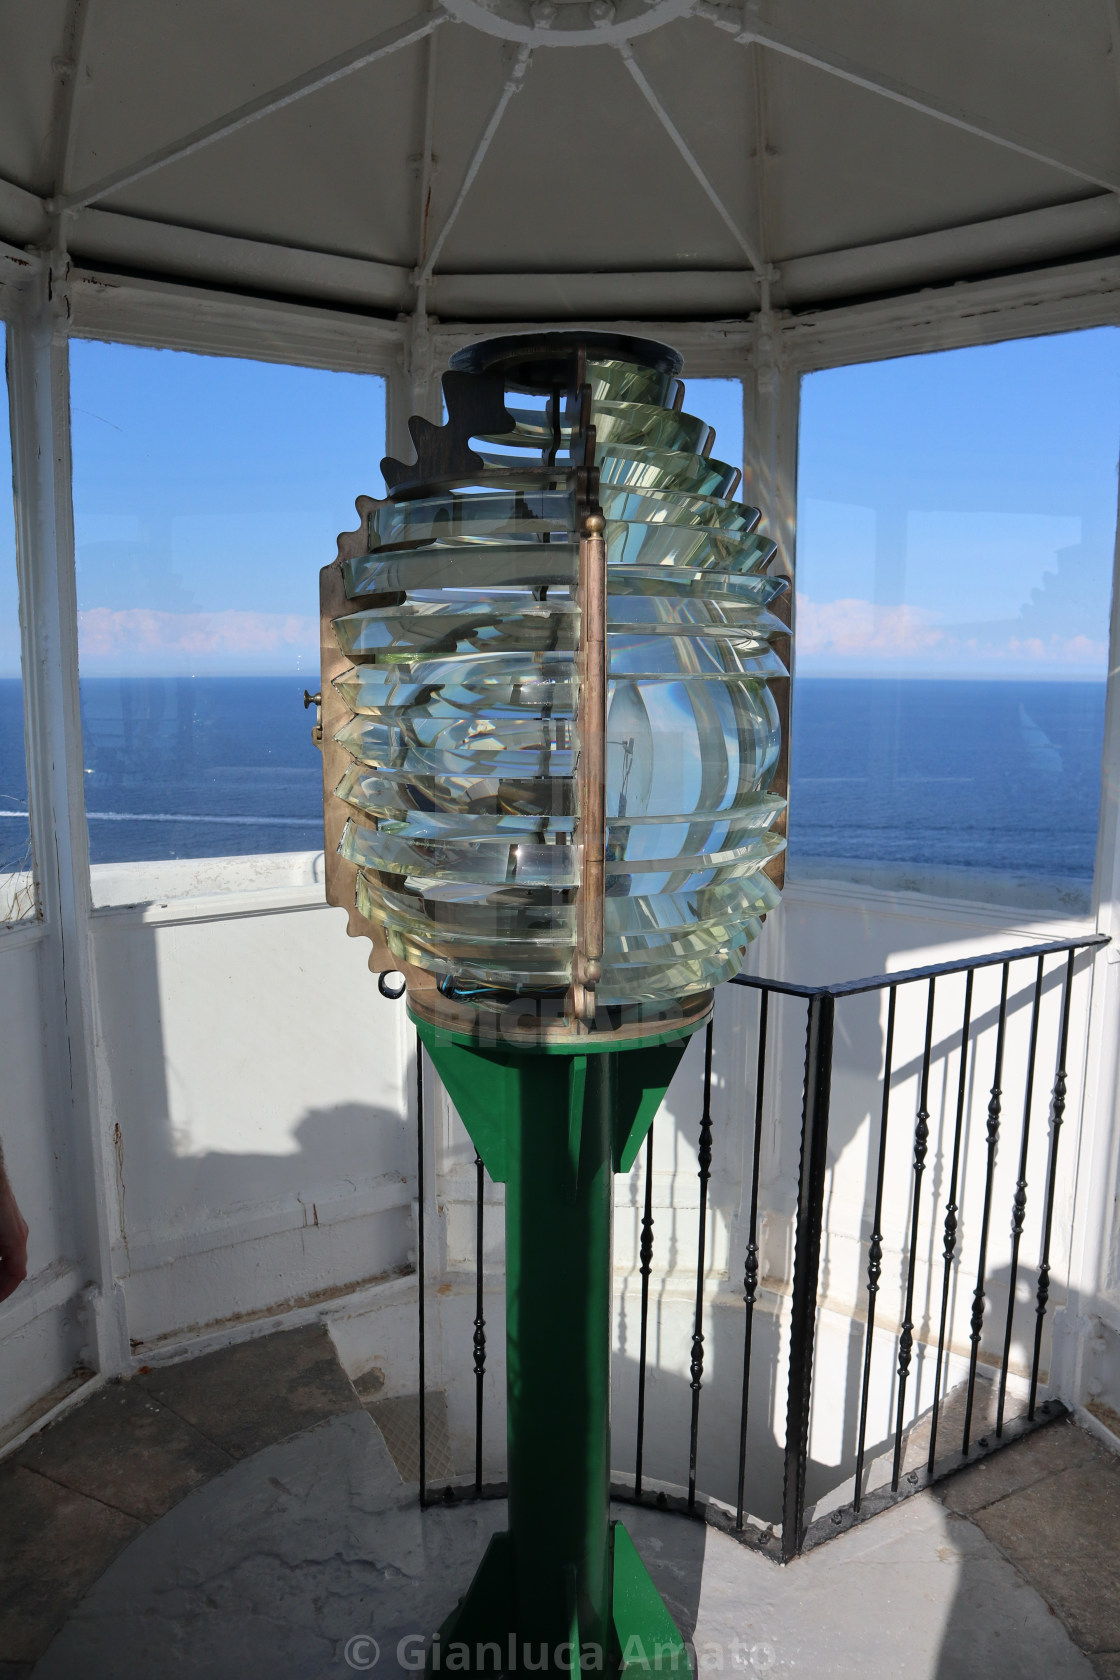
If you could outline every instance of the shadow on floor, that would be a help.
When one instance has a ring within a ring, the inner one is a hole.
[[[110,1386],[23,1448],[0,1472],[0,1680],[151,1680],[320,1680],[368,1669],[376,1641],[378,1675],[405,1674],[472,1576],[490,1535],[506,1521],[500,1500],[418,1510],[415,1485],[404,1481],[416,1402],[396,1406],[395,1461],[373,1419],[390,1402],[373,1396],[365,1407],[339,1365],[326,1330],[319,1326],[267,1337]],[[1120,1462],[1084,1431],[1061,1421],[895,1508],[782,1569],[702,1524],[654,1510],[618,1509],[694,1654],[699,1672],[904,1674],[917,1680],[1086,1680],[1094,1674],[1120,1680]]]

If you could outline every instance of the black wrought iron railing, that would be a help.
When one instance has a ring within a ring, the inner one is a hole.
[[[705,1380],[705,1329],[712,1310],[708,1220],[713,1153],[713,1021],[706,1026],[696,1158],[699,1182],[688,1392],[686,1486],[650,1479],[647,1435],[651,1289],[655,1268],[654,1128],[646,1135],[638,1259],[640,1294],[632,1473],[613,1484],[615,1497],[700,1517],[783,1562],[1062,1412],[1060,1401],[1038,1398],[1050,1285],[1060,1138],[1069,1100],[1071,1015],[1076,977],[1106,937],[1056,940],[827,986],[809,986],[744,975],[730,983],[758,995],[753,1025],[753,1084],[742,1119],[750,1127],[749,1184],[744,1184],[741,1371],[735,1383],[738,1416],[733,1453],[703,1480],[719,1483],[720,1495],[698,1491]],[[812,1398],[821,1374],[815,1354],[838,1004],[867,994],[887,994],[879,1086],[870,1132],[869,1224],[862,1298],[849,1306],[853,1325],[864,1321],[850,1499],[831,1498],[823,1515],[807,1520]],[[908,988],[925,986],[920,1054],[911,1060],[918,1103],[906,1137],[909,1179],[902,1241],[889,1435],[868,1447],[874,1362],[884,1284],[884,1207],[889,1143],[899,1123],[891,1108],[899,1069],[899,1000]],[[805,1048],[800,1083],[800,1152],[788,1279],[763,1277],[760,1198],[775,1016],[800,1002],[805,1005]],[[757,1370],[756,1321],[763,1290],[789,1303],[779,1521],[750,1513],[748,1428],[760,1381],[769,1399],[782,1373]],[[474,1476],[433,1490],[426,1475],[426,1289],[419,1290],[420,1502],[504,1494],[504,1483],[484,1481],[483,1423],[486,1376],[484,1168],[475,1154],[473,1377],[474,1383]],[[997,1205],[997,1154],[1011,1130],[1016,1172],[1009,1210],[1009,1263],[999,1280],[1004,1322],[992,1353],[990,1246]],[[1030,964],[1021,1003],[1026,1039],[1016,1131],[1004,1112],[1011,980]],[[947,1406],[946,1381],[950,1360],[965,1368],[965,1348],[951,1346],[951,1298],[966,1257],[970,1294],[966,1374]],[[931,1405],[908,1422],[908,1393],[917,1349],[934,1359]],[[1008,1415],[1014,1329],[1031,1313],[1029,1369],[1017,1373],[1018,1410]],[[1045,1162],[1031,1256],[1024,1251],[1030,1160]],[[418,1197],[425,1208],[424,1060],[417,1044]],[[1040,1065],[1053,1054],[1044,1156],[1036,1117]],[[999,970],[998,1004],[978,1019],[976,976]],[[940,1115],[931,1129],[931,1072],[937,1028],[944,1074]],[[974,1130],[973,1164],[983,1183],[965,1215],[962,1187]],[[977,1395],[982,1363],[995,1423],[978,1428]],[[944,1029],[946,980],[962,975],[963,987],[950,1027]],[[982,1133],[969,1125],[973,1092],[988,1089]],[[919,1273],[930,1302],[922,1330],[916,1321]],[[425,1217],[420,1217],[417,1267],[425,1278]],[[882,1473],[875,1487],[867,1485],[872,1447]],[[615,1415],[614,1439],[624,1438],[626,1421]],[[1057,992],[1044,1030],[1044,998]],[[1022,1302],[1020,1284],[1029,1271],[1031,1294]],[[929,1253],[933,1220],[941,1254]],[[982,1046],[992,1057],[979,1066]]]

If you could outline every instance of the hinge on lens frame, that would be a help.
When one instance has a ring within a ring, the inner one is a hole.
[[[580,346],[577,359],[574,394],[576,411],[570,434],[569,457],[573,475],[577,534],[581,531],[589,514],[598,511],[599,475],[596,463],[596,431],[591,421],[592,401],[592,388],[586,377],[587,356],[585,347]]]

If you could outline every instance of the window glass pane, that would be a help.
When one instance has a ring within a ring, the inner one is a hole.
[[[9,410],[6,385],[0,392],[0,640],[0,919],[5,925],[37,913],[37,900],[33,881],[22,680],[18,582],[16,560]],[[6,329],[0,321],[0,357],[6,367]]]
[[[1098,817],[1120,436],[1120,329],[1108,328],[825,371],[808,376],[802,387],[790,832],[791,877],[817,876],[1058,911],[1089,909]]]
[[[740,379],[706,378],[686,378],[683,408],[689,413],[708,421],[717,430],[711,456],[741,469],[743,464],[743,388]]]
[[[105,343],[74,342],[70,351],[81,684],[88,816],[95,904],[315,877],[321,867],[321,769],[302,692],[318,688],[318,571],[334,557],[336,533],[356,526],[355,495],[384,493],[378,464],[384,451],[385,382],[375,377]],[[200,865],[204,859],[243,859],[242,863]]]

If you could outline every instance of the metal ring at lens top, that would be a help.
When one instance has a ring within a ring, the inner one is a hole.
[[[443,0],[444,9],[456,20],[488,34],[532,48],[553,47],[617,46],[690,15],[694,0],[617,0],[616,5],[587,4],[580,0],[537,0],[532,6],[524,0]]]
[[[391,1000],[398,1000],[404,995],[408,984],[402,975],[399,988],[394,990],[387,983],[388,977],[398,971],[389,970],[381,972],[378,977],[378,988],[381,995],[385,998]]]

